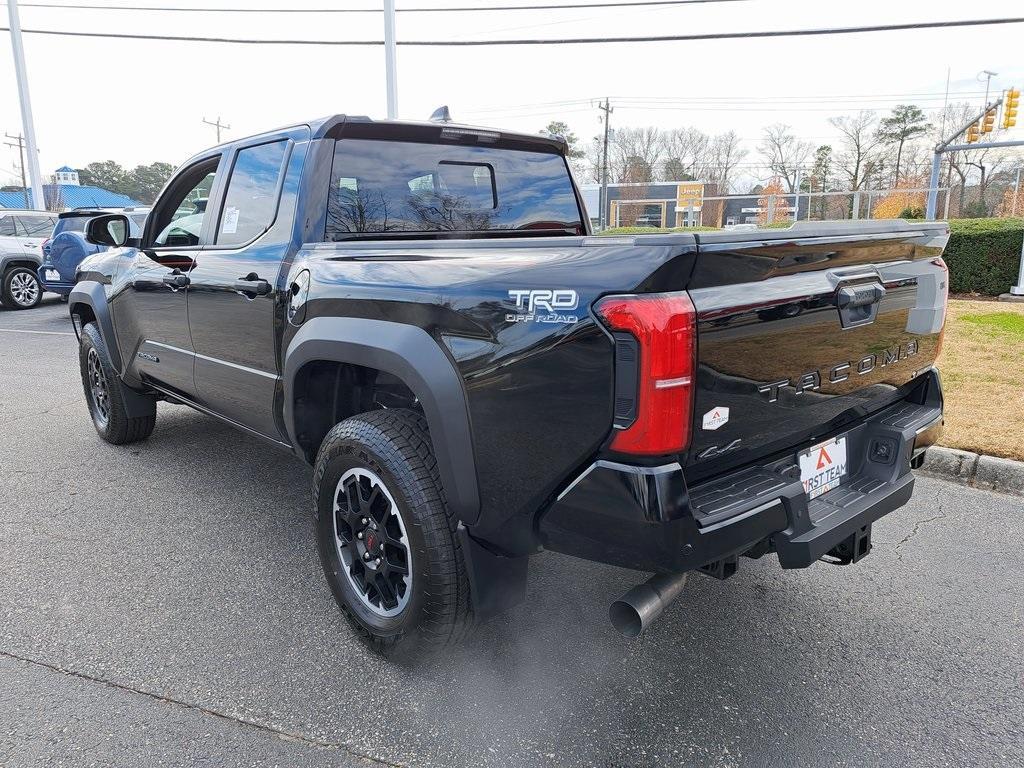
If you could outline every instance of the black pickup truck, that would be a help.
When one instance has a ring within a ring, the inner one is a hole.
[[[546,549],[655,574],[612,606],[613,623],[635,635],[676,595],[689,571],[727,579],[743,557],[777,556],[782,568],[804,568],[821,559],[845,565],[869,554],[872,523],[910,499],[916,466],[942,429],[942,397],[937,370],[947,297],[946,224],[893,221],[796,224],[791,229],[593,237],[560,139],[442,123],[406,123],[337,116],[218,146],[189,160],[169,181],[136,239],[122,214],[97,216],[86,227],[91,242],[112,248],[82,262],[70,299],[88,408],[101,438],[118,445],[144,439],[153,431],[157,400],[188,405],[301,457],[313,466],[313,509],[321,563],[337,601],[362,636],[376,648],[416,651],[452,641],[475,619],[508,608],[524,596],[528,556]]]

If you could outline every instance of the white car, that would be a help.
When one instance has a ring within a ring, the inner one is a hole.
[[[42,245],[51,234],[57,222],[57,216],[47,211],[0,209],[0,300],[7,309],[27,309],[36,306],[42,297],[43,289],[35,272],[42,262]]]

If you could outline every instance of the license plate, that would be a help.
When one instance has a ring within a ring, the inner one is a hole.
[[[60,281],[61,277],[59,271],[52,269],[48,269],[44,271],[45,279],[51,281]]]
[[[808,498],[812,499],[838,487],[846,476],[848,471],[846,437],[839,437],[817,445],[799,454],[798,459],[801,472],[801,479]]]

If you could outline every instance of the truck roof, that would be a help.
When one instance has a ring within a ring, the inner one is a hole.
[[[497,144],[565,154],[568,145],[563,137],[546,134],[533,134],[453,122],[390,120],[378,120],[362,115],[335,114],[330,116],[282,127],[226,142],[207,149],[195,157],[206,154],[213,149],[230,147],[236,144],[246,143],[263,136],[275,135],[288,130],[304,126],[310,129],[312,139],[351,137],[366,138],[379,138],[410,141],[419,139],[428,141],[432,139],[467,140],[483,144]]]

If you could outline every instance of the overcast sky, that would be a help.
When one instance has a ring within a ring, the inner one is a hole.
[[[984,85],[975,78],[982,69],[997,71],[992,90],[1024,83],[1024,24],[1000,26],[776,39],[518,47],[398,48],[399,117],[424,120],[440,104],[449,104],[456,121],[536,131],[553,119],[564,120],[584,140],[599,133],[598,112],[589,99],[631,97],[616,106],[612,125],[696,126],[712,133],[735,128],[752,152],[763,126],[783,121],[817,145],[834,137],[826,118],[867,108],[888,109],[901,101],[941,108],[949,68],[952,99],[981,103]],[[201,122],[219,116],[231,126],[225,140],[336,112],[385,117],[383,47],[327,47],[88,39],[25,34],[26,57],[43,173],[109,158],[128,166],[160,160],[176,164],[215,142],[214,129]],[[717,4],[662,7],[456,13],[398,13],[398,40],[686,34],[1022,16],[1022,0],[895,2],[891,0],[742,0]],[[188,13],[30,8],[28,0],[20,8],[23,28],[249,38],[382,39],[382,14]],[[0,131],[16,134],[22,128],[9,36],[0,32]],[[376,0],[328,3],[321,0],[213,0],[213,7],[373,7]],[[91,0],[95,4],[203,6],[206,0]],[[15,150],[0,145],[0,182],[11,183],[17,162]],[[474,5],[466,0],[397,0],[398,8]],[[476,5],[556,3],[570,0],[484,0]],[[2,26],[7,26],[7,8],[0,7]]]

